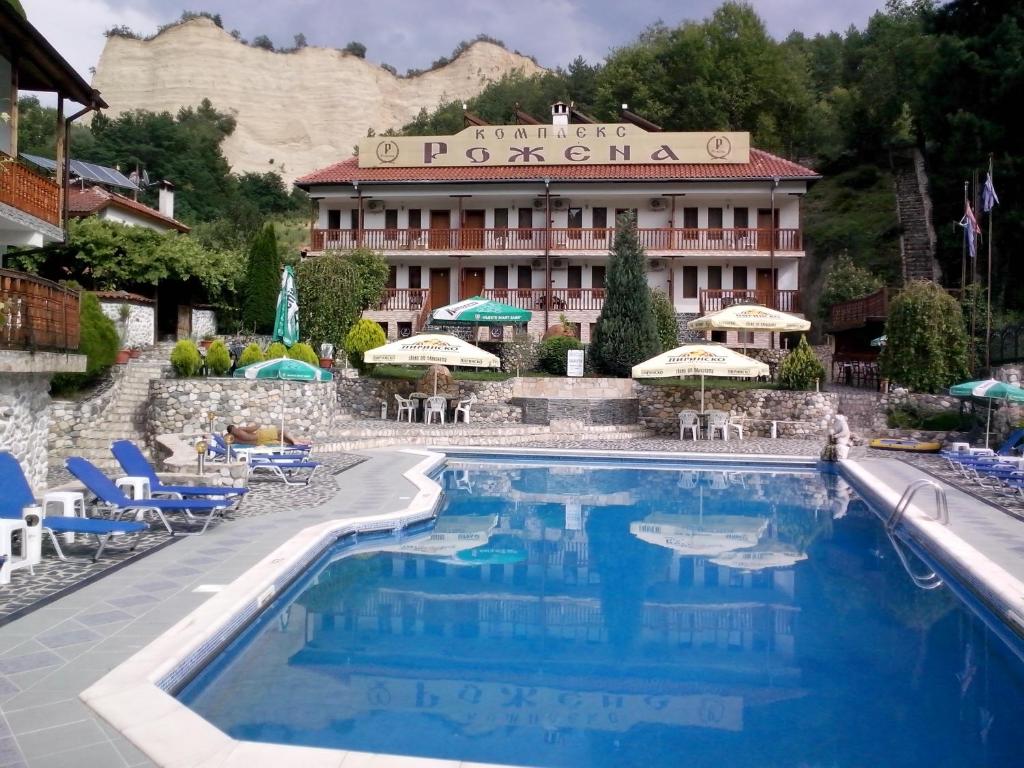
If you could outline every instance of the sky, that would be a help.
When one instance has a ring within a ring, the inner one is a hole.
[[[659,20],[673,26],[686,19],[702,19],[710,15],[721,0],[369,0],[184,0],[118,0],[21,0],[29,19],[87,80],[105,44],[104,30],[123,24],[142,34],[151,34],[159,25],[179,18],[183,8],[220,13],[226,30],[237,29],[249,40],[261,34],[269,35],[277,47],[291,46],[294,34],[302,32],[310,45],[341,47],[353,40],[367,45],[367,60],[394,65],[401,73],[410,68],[424,69],[442,55],[447,56],[458,43],[484,33],[503,41],[510,48],[535,57],[542,66],[566,65],[580,54],[593,63],[602,60],[611,49],[631,42],[646,27]],[[781,39],[794,29],[810,34],[864,26],[870,16],[885,3],[881,0],[751,0],[772,35]]]

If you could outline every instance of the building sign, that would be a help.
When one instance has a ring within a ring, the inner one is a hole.
[[[748,163],[750,146],[749,132],[648,132],[628,124],[583,124],[579,125],[525,125],[469,127],[452,136],[380,137],[368,138],[359,144],[358,159],[360,168],[403,167],[537,166],[554,165],[666,164],[689,163],[712,164]]]
[[[584,374],[584,350],[567,350],[567,376],[572,377],[582,377]]]

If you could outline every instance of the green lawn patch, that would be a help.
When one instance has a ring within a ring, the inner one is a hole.
[[[778,385],[773,382],[766,382],[742,379],[724,378],[708,378],[704,380],[704,390],[742,390],[765,389],[779,389]],[[645,379],[638,380],[643,384],[655,386],[674,387],[699,390],[701,386],[701,380],[697,378],[689,378],[681,379],[677,377]]]

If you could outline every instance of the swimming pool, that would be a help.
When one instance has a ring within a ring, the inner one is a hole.
[[[808,469],[764,467],[592,467],[546,462],[453,462],[442,472],[446,503],[435,528],[415,535],[342,545],[327,552],[177,696],[198,713],[237,739],[477,761],[548,766],[804,765],[1001,766],[1020,764],[1024,753],[1014,734],[1024,708],[1024,677],[1017,657],[945,589],[924,592],[911,585],[874,514],[838,478]]]

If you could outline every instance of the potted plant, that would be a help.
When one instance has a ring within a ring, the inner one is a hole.
[[[120,303],[118,308],[120,347],[115,360],[116,364],[123,365],[127,363],[130,358],[130,351],[127,345],[130,313],[130,306],[126,303]]]
[[[330,369],[333,367],[334,357],[334,346],[329,343],[322,343],[319,348],[319,366],[325,369]]]
[[[137,359],[141,357],[142,349],[140,345],[134,345],[129,348],[129,355],[130,359]]]
[[[203,335],[199,345],[203,349],[208,349],[211,345],[215,339],[215,335],[208,333]]]

